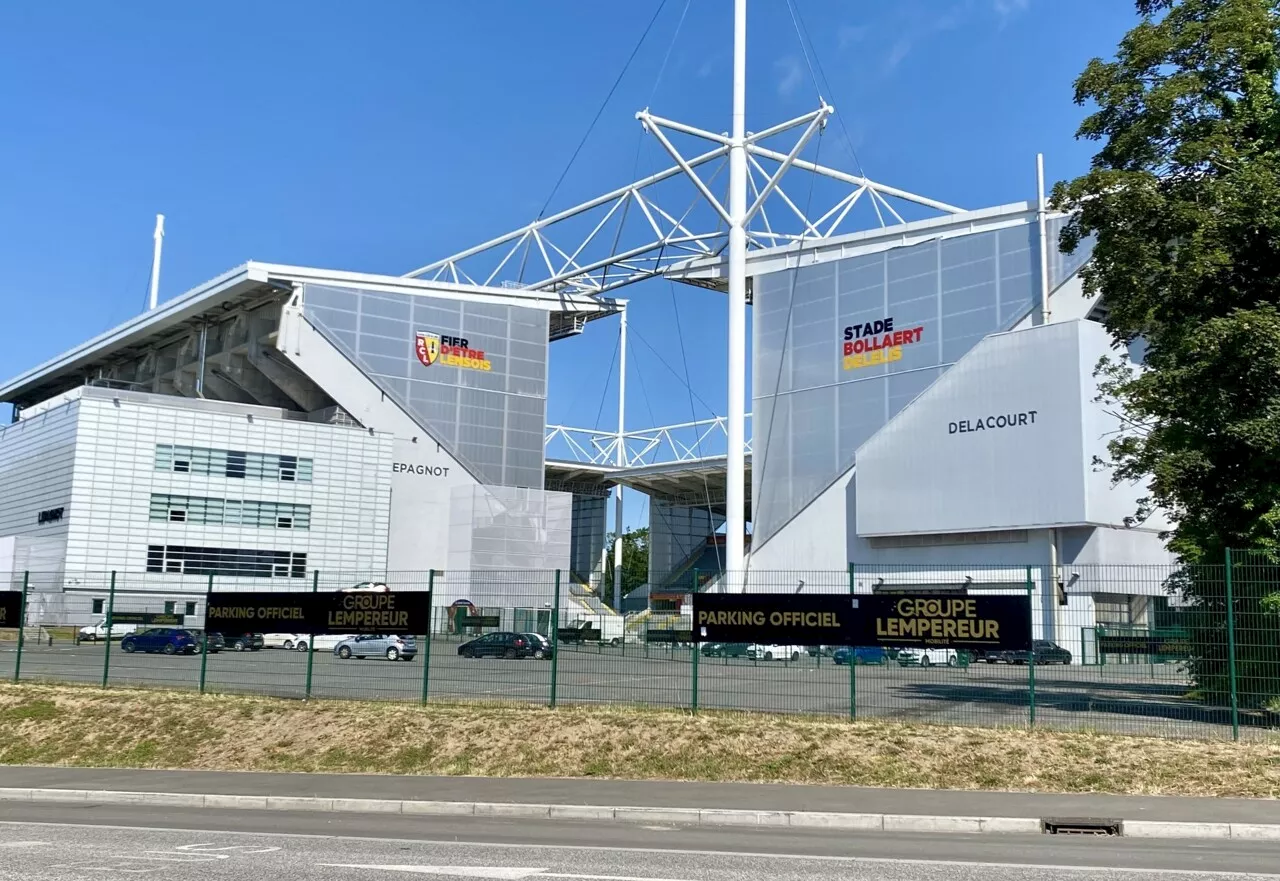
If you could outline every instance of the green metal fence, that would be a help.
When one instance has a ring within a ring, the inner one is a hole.
[[[269,584],[230,577],[118,573],[73,576],[24,573],[13,586],[25,592],[22,628],[0,632],[0,676],[15,681],[63,681],[105,687],[155,687],[300,698],[493,702],[541,705],[619,704],[703,710],[805,714],[971,726],[1039,726],[1162,736],[1261,737],[1280,730],[1280,567],[1264,555],[1234,553],[1217,566],[1063,566],[1056,575],[1046,566],[935,565],[892,566],[855,564],[843,572],[689,573],[687,592],[668,591],[645,612],[624,616],[560,572],[457,572],[389,573],[380,581],[395,591],[432,590],[431,632],[414,635],[413,659],[389,662],[384,655],[339,657],[338,638],[268,633],[263,646],[251,635],[202,631],[208,592],[274,589],[335,592],[369,582],[368,574],[318,572]],[[1036,649],[1022,654],[854,648],[693,644],[688,595],[698,589],[857,595],[904,591],[955,594],[1011,593],[1029,596]],[[111,624],[141,613],[184,616],[181,627],[195,634],[194,652],[140,649],[140,625]],[[477,640],[500,641],[506,633],[521,634],[526,646],[485,656]]]

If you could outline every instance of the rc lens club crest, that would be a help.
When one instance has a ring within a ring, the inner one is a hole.
[[[425,366],[431,366],[438,358],[440,353],[441,341],[440,335],[418,331],[416,335],[416,352],[419,360]]]
[[[462,337],[417,331],[415,341],[415,348],[418,359],[425,366],[429,367],[436,363],[460,368],[487,371],[491,370],[492,366],[484,351],[471,348],[469,340]]]

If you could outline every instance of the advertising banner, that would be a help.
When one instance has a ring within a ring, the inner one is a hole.
[[[465,615],[458,618],[459,625],[463,627],[480,627],[495,628],[501,626],[501,619],[499,615]]]
[[[1098,634],[1097,639],[1097,649],[1099,654],[1127,654],[1160,656],[1186,658],[1191,656],[1191,642],[1186,636],[1178,635],[1139,634],[1121,635],[1108,635]]]
[[[826,645],[855,645],[852,641],[857,629],[856,597],[845,595],[799,595],[792,593],[706,594],[693,594],[694,637],[699,642],[748,643],[811,646]]]
[[[209,594],[206,629],[216,632],[227,631],[281,632],[316,635],[357,633],[380,634],[424,634],[428,631],[431,605],[431,591],[417,591],[404,593],[384,592],[292,593],[258,592]]]
[[[22,614],[22,591],[0,591],[0,627],[18,627]]]
[[[184,622],[185,616],[180,614],[164,613],[154,613],[119,611],[113,611],[108,622],[110,626],[127,625],[162,626],[181,627]]]
[[[942,596],[923,594],[862,595],[854,597],[856,626],[852,630],[853,645],[864,646],[942,648],[977,650],[1030,651],[1032,641],[1029,597],[1025,595],[984,595]]]

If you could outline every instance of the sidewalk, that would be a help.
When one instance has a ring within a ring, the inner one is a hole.
[[[220,799],[205,806],[321,810],[394,810],[407,813],[456,813],[601,819],[585,811],[556,811],[555,807],[597,807],[610,812],[608,819],[637,819],[663,810],[671,822],[709,822],[708,815],[725,824],[820,825],[790,819],[790,814],[828,817],[822,825],[848,825],[852,828],[906,829],[910,818],[930,821],[934,832],[949,824],[956,831],[1026,831],[1046,818],[1093,818],[1124,821],[1125,833],[1185,837],[1240,837],[1280,839],[1280,800],[1223,799],[878,789],[832,786],[729,783],[723,784],[609,780],[383,776],[0,767],[0,798],[61,798],[57,790],[91,801],[143,801],[142,792],[170,798],[175,805],[200,796],[244,797],[239,802]],[[1022,825],[990,822],[997,817],[1018,819]],[[628,808],[649,809],[624,818]],[[879,817],[879,825],[869,824],[868,817]],[[842,823],[835,817],[860,818]]]

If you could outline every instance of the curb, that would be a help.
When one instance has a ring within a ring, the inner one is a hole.
[[[985,817],[792,811],[434,801],[282,796],[262,796],[41,788],[0,788],[0,801],[66,802],[188,808],[373,813],[431,816],[461,816],[634,823],[670,823],[707,826],[766,826],[776,828],[837,829],[861,831],[974,834],[1039,834],[1045,831],[1042,818]],[[1118,821],[1121,835],[1132,838],[1224,839],[1280,841],[1280,825],[1229,823],[1142,821]]]

